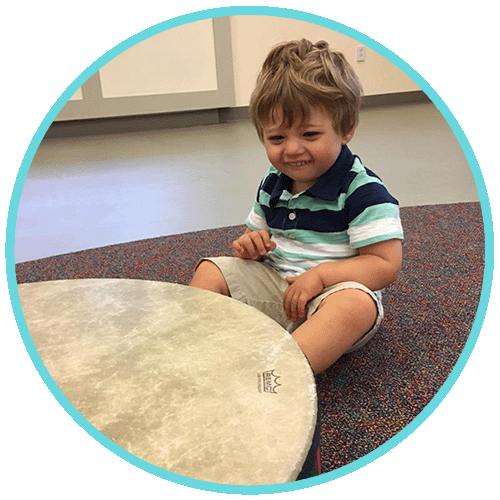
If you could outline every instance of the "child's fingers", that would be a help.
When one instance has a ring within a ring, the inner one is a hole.
[[[245,251],[244,247],[240,244],[238,240],[236,240],[232,242],[232,246],[237,256],[243,258]]]
[[[248,235],[252,234],[250,233],[244,235],[233,243],[233,247],[236,252],[238,257],[242,258],[255,260],[259,258],[260,256],[259,250],[256,247],[253,239]]]
[[[261,254],[259,249],[256,245],[254,239],[248,235],[245,235],[242,239],[241,243],[245,249],[245,250],[247,254],[251,259],[255,260],[259,258]]]
[[[308,301],[307,300],[304,296],[301,296],[299,299],[298,304],[298,308],[297,313],[300,318],[304,317],[306,313],[306,305]]]
[[[264,230],[259,232],[262,238],[262,239],[267,251],[273,250],[276,248],[276,244],[271,239],[270,233]]]
[[[266,234],[269,239],[268,231],[256,231],[245,234],[241,239],[241,243],[244,244],[252,259],[257,259],[265,255],[269,250],[266,244]],[[269,241],[270,244],[270,238]]]
[[[286,316],[293,321],[297,321],[297,313],[298,309],[297,304],[298,296],[296,292],[292,289],[288,288],[284,295],[283,304],[285,311]]]
[[[296,287],[289,286],[284,295],[283,300],[283,304],[287,318],[292,319],[292,321],[296,321],[300,318],[304,317],[306,313],[306,307],[309,300],[308,295]],[[286,280],[290,285],[297,280],[298,277],[287,277]]]
[[[283,306],[285,313],[286,317],[289,319],[291,318],[290,309],[290,297],[289,290],[287,290],[284,295],[283,300]]]
[[[242,241],[242,238],[238,238],[240,239],[232,241],[232,246],[235,252],[237,257],[244,258],[250,258],[247,251],[245,246]]]
[[[276,244],[272,241],[268,232],[264,230],[260,231],[254,231],[246,233],[237,240],[234,241],[232,245],[237,254],[238,257],[256,260],[263,256],[268,252],[272,250],[276,247]]]
[[[301,294],[296,293],[293,297],[290,302],[290,316],[293,321],[297,321],[299,318],[303,318],[306,313],[306,309],[307,299]]]
[[[269,235],[266,231],[255,231],[246,235],[252,242],[255,249],[258,253],[257,257],[265,255],[269,251],[268,244],[270,244],[270,240]]]

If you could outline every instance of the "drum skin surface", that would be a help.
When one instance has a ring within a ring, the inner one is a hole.
[[[198,480],[231,485],[265,485],[294,481],[299,473],[311,445],[316,423],[317,399],[314,377],[306,358],[288,332],[272,320],[253,308],[228,297],[182,285],[138,280],[108,279],[84,279],[21,284],[18,288],[25,319],[34,344],[51,377],[77,411],[100,432],[121,447],[141,459],[165,470]]]

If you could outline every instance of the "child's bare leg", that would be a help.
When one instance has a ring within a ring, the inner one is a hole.
[[[309,361],[314,373],[319,373],[329,367],[339,358],[357,341],[373,327],[377,317],[377,307],[372,298],[366,293],[357,289],[347,289],[332,294],[324,299],[316,312],[291,334]]]
[[[220,270],[213,262],[205,260],[199,264],[190,283],[191,286],[215,292],[223,295],[230,296],[230,292],[224,277]]]

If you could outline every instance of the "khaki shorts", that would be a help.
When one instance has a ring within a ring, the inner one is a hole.
[[[344,289],[359,289],[364,291],[372,297],[377,306],[378,313],[377,318],[372,328],[346,352],[351,352],[361,347],[368,342],[379,329],[383,316],[383,307],[379,296],[363,285],[355,282],[343,282],[324,289],[322,293],[308,303],[306,317],[293,322],[287,318],[283,306],[283,297],[288,285],[285,279],[276,271],[265,263],[233,257],[215,257],[202,259],[210,261],[216,265],[222,273],[225,279],[231,295],[235,299],[254,307],[276,321],[286,330],[291,333],[316,311],[321,303],[328,295]]]

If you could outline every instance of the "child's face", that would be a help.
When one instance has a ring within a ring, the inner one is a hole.
[[[307,119],[295,121],[290,128],[283,124],[283,116],[280,108],[271,114],[272,118],[263,127],[263,136],[265,149],[270,162],[276,169],[290,177],[293,181],[293,194],[306,190],[313,186],[317,181],[333,164],[339,156],[342,145],[347,143],[352,138],[354,131],[344,136],[339,135],[333,128],[331,117],[321,108],[313,107]]]

